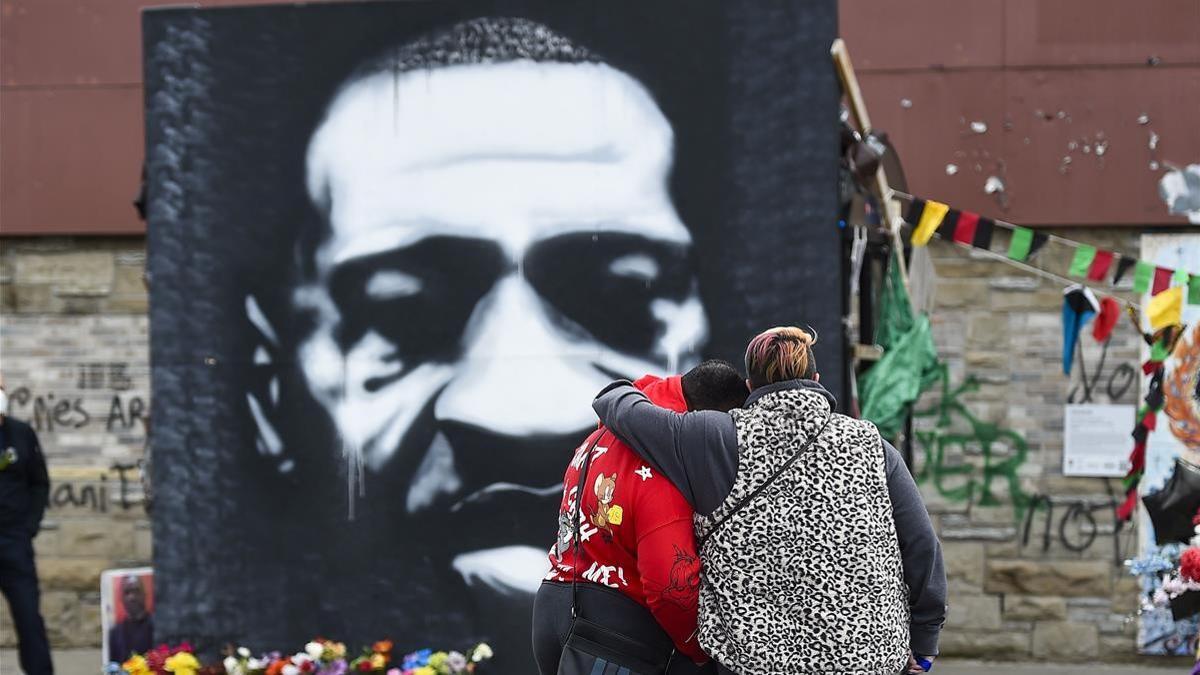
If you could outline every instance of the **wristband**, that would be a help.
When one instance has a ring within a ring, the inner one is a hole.
[[[926,672],[930,672],[932,668],[933,664],[932,660],[924,657],[914,657],[915,662]]]

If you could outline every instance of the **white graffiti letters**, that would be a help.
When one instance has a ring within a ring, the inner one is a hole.
[[[615,572],[617,579],[623,584],[627,585],[624,574],[623,568],[609,565],[601,565],[597,562],[593,562],[591,566],[582,575],[586,580],[613,588],[619,588],[620,584],[609,580]]]

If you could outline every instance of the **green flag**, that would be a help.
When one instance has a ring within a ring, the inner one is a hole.
[[[876,342],[885,349],[883,357],[858,378],[860,406],[862,417],[875,423],[885,437],[893,437],[901,430],[909,407],[936,379],[938,362],[929,319],[924,315],[914,316],[903,287],[903,280],[899,273],[899,265],[892,261],[880,293]]]
[[[879,294],[875,336],[875,342],[886,351],[913,327],[913,311],[894,255],[892,264],[890,264]]]
[[[1172,278],[1172,285],[1180,285],[1186,287],[1188,286],[1189,274],[1186,270],[1181,268],[1176,270]]]
[[[1200,304],[1200,275],[1191,275],[1189,280],[1188,289],[1188,305],[1195,305]]]
[[[1069,276],[1082,277],[1086,276],[1089,268],[1095,257],[1097,252],[1095,247],[1088,245],[1080,245],[1077,249],[1068,271]]]
[[[1019,226],[1014,228],[1007,255],[1010,259],[1021,262],[1025,261],[1029,255],[1033,237],[1033,231]]]
[[[859,396],[862,417],[874,423],[885,437],[893,437],[902,429],[908,409],[930,385],[936,381],[938,360],[928,317],[922,314],[916,317],[909,331],[900,336],[884,356],[859,378]]]
[[[1141,294],[1149,292],[1155,272],[1155,267],[1153,264],[1140,260],[1136,264],[1135,268],[1133,286],[1133,292]]]

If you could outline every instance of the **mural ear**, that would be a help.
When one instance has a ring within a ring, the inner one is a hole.
[[[288,474],[294,467],[294,460],[287,456],[282,438],[278,431],[276,422],[280,414],[280,343],[277,333],[253,294],[247,294],[245,301],[245,317],[250,326],[251,375],[246,382],[245,394],[247,407],[255,427],[255,447],[261,456],[271,461],[279,472]]]

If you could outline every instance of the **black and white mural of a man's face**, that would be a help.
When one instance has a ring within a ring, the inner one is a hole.
[[[558,499],[564,456],[596,422],[588,401],[608,380],[651,372],[676,372],[693,364],[707,337],[707,322],[690,257],[691,238],[667,190],[674,152],[672,127],[641,83],[534,23],[478,20],[453,28],[454,50],[431,50],[438,42],[410,44],[351,75],[333,97],[306,150],[306,188],[326,227],[306,254],[306,273],[291,294],[292,312],[310,318],[291,355],[309,395],[327,415],[345,456],[352,511],[360,494],[396,501],[402,514],[481,531],[453,552],[451,566],[470,584],[533,593],[546,567],[547,519],[505,519],[501,514],[543,503],[549,515]],[[281,453],[279,431],[266,411],[272,403],[249,397],[262,453]],[[265,336],[275,332],[253,296],[247,298],[248,315]],[[370,477],[383,474],[397,482],[381,486]]]
[[[156,630],[163,641],[188,641],[214,651],[230,641],[273,650],[322,634],[356,644],[390,636],[400,649],[464,649],[483,639],[496,645],[496,674],[529,675],[532,595],[547,570],[565,462],[596,422],[589,400],[610,379],[685,370],[702,357],[735,358],[761,326],[810,321],[824,335],[838,335],[842,313],[841,234],[837,228],[838,88],[827,54],[836,32],[836,1],[810,0],[742,5],[684,0],[602,3],[579,0],[430,0],[281,4],[257,7],[155,9],[143,13],[147,147],[147,219],[155,422],[151,435],[155,505]],[[823,339],[822,363],[841,363],[840,341]]]

